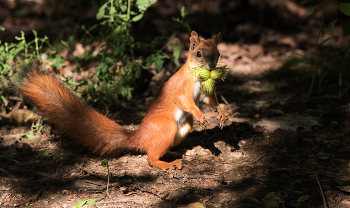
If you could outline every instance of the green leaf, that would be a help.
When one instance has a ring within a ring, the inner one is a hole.
[[[5,28],[1,26],[0,27],[0,31],[5,31]],[[1,42],[0,41],[0,43],[1,43]]]
[[[88,207],[92,206],[95,202],[99,200],[98,198],[94,199],[89,199],[86,203]]]
[[[302,5],[304,5],[310,1],[308,0],[304,0],[299,3]]]
[[[0,168],[0,172],[7,173],[8,173],[4,168]]]
[[[298,199],[298,202],[301,203],[309,199],[309,195],[305,195],[301,197]]]
[[[331,27],[334,28],[337,21],[337,19],[335,19],[331,22],[330,23]]]
[[[271,201],[277,201],[281,202],[281,200],[279,199],[280,198],[274,197],[269,200]]]
[[[99,20],[103,17],[105,13],[105,9],[106,7],[109,2],[106,2],[105,4],[100,7],[97,14],[96,15],[96,19]]]
[[[2,104],[3,102],[6,107],[8,105],[8,101],[7,100],[4,96],[0,95],[0,99],[2,102]]]
[[[91,96],[95,95],[94,94],[94,83],[93,85],[92,81],[88,80],[88,94]]]
[[[281,71],[285,72],[292,69],[292,67],[296,66],[301,62],[305,61],[306,59],[303,57],[297,57],[293,58],[289,60],[286,61],[280,69]]]
[[[91,31],[95,29],[98,25],[99,24],[97,24],[93,25],[92,27],[90,27],[88,31]]]
[[[84,204],[88,201],[87,200],[83,200],[81,201],[80,201],[75,204],[74,203],[74,207],[82,207],[84,205],[86,205]]]
[[[148,8],[158,0],[137,0],[136,3],[137,6],[140,12],[146,11],[147,9]]]
[[[47,150],[43,152],[39,155],[42,156],[48,156],[48,154],[52,152],[51,150]]]
[[[47,59],[51,62],[51,66],[53,67],[57,67],[55,68],[59,69],[63,66],[64,60],[64,59],[60,54],[56,53],[53,57],[48,57]]]
[[[308,14],[309,15],[313,14],[315,10],[317,7],[317,5],[313,6],[312,6],[309,11]]]
[[[270,101],[254,101],[255,103],[260,104],[267,104],[272,102]]]
[[[161,56],[157,56],[154,61],[155,66],[158,71],[161,71],[163,66],[164,61],[162,57]]]
[[[138,21],[143,17],[143,13],[142,13],[138,15],[133,17],[132,20],[133,22],[137,22]]]
[[[342,13],[348,16],[350,16],[350,3],[339,3],[339,8]]]
[[[31,141],[32,140],[39,141],[39,139],[35,136],[32,134],[26,134],[26,135],[29,141],[30,140]]]
[[[177,22],[181,22],[180,18],[174,18],[173,16],[172,20]]]
[[[114,63],[113,59],[110,57],[106,57],[106,61],[110,63]]]
[[[182,6],[181,11],[181,16],[183,19],[186,15],[185,8],[186,7]]]
[[[111,6],[109,12],[110,15],[112,15],[116,13],[116,10],[114,6]]]
[[[61,40],[61,42],[65,47],[70,48],[69,44],[65,41]]]
[[[122,32],[122,28],[120,25],[118,26],[114,29],[112,33],[114,33],[112,34],[116,36],[122,33],[123,31]]]
[[[172,45],[174,60],[175,63],[178,68],[180,66],[179,59],[181,46],[177,45]]]
[[[104,167],[108,167],[108,160],[104,160],[101,162],[101,166]]]
[[[101,62],[95,69],[97,77],[98,76],[102,73],[106,72],[108,66],[107,66],[106,62]]]

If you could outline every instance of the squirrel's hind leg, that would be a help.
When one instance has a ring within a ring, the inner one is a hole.
[[[152,132],[152,135],[148,135],[149,137],[147,143],[147,149],[146,151],[148,156],[147,159],[148,163],[152,166],[161,167],[159,168],[166,169],[170,168],[172,169],[176,168],[181,170],[182,166],[182,160],[180,159],[173,161],[168,163],[160,160],[160,159],[168,150],[173,145],[175,136],[177,131],[177,125],[175,121],[171,121],[167,119],[157,119],[157,125],[152,125],[157,128],[148,132]]]

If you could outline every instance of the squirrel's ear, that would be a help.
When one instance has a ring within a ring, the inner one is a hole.
[[[190,39],[190,49],[193,50],[194,50],[195,47],[199,44],[200,40],[197,33],[194,31],[192,31]]]
[[[214,40],[217,45],[218,43],[221,39],[221,32],[220,32],[215,36]]]

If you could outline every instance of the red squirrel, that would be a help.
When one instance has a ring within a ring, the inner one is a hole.
[[[151,103],[149,108],[137,130],[130,130],[126,129],[109,119],[99,113],[76,96],[54,77],[43,73],[36,69],[29,69],[24,76],[21,83],[18,88],[24,99],[28,100],[42,112],[43,116],[49,118],[49,122],[58,130],[92,151],[101,155],[115,155],[123,149],[129,149],[147,153],[147,160],[149,165],[159,167],[164,169],[171,168],[182,169],[182,158],[168,163],[159,159],[171,148],[180,144],[187,136],[193,125],[193,116],[204,128],[206,120],[197,105],[201,101],[207,104],[219,113],[219,125],[222,129],[225,120],[225,116],[217,101],[215,90],[209,95],[201,93],[201,81],[191,72],[193,67],[203,66],[208,69],[212,69],[216,67],[220,55],[217,47],[220,37],[220,32],[215,38],[206,40],[199,37],[197,33],[193,31],[190,38],[190,47],[187,61],[164,85],[161,90]]]

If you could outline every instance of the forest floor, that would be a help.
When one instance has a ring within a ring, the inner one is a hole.
[[[183,157],[184,167],[180,170],[164,170],[147,165],[146,155],[139,153],[126,153],[117,158],[104,158],[96,155],[55,131],[48,125],[34,134],[39,140],[30,140],[20,133],[31,131],[31,123],[21,124],[2,118],[0,132],[4,137],[0,147],[0,207],[71,207],[79,201],[100,198],[93,206],[98,207],[270,207],[297,207],[301,208],[322,207],[337,208],[350,207],[350,138],[349,131],[350,119],[346,113],[339,113],[335,109],[348,103],[350,98],[346,89],[342,88],[343,96],[339,100],[337,75],[329,74],[320,85],[316,83],[310,98],[306,101],[311,84],[311,74],[298,69],[313,62],[300,62],[291,67],[286,66],[287,62],[298,57],[315,56],[325,60],[334,53],[326,48],[316,52],[314,46],[319,28],[315,23],[305,17],[304,21],[293,28],[293,33],[280,31],[272,26],[256,28],[254,24],[246,23],[235,26],[230,33],[223,34],[223,40],[218,46],[221,55],[220,64],[231,68],[225,81],[217,83],[217,97],[228,116],[223,130],[217,127],[217,113],[205,105],[199,106],[208,122],[207,130],[203,130],[196,124],[184,142],[174,150],[185,148],[191,151]],[[154,95],[154,84],[150,84],[150,89],[138,94],[126,105],[113,112],[98,111],[127,128],[137,128],[147,109],[147,104]],[[172,71],[163,71],[153,77],[151,83],[162,83],[171,75]],[[101,166],[102,160],[108,160],[110,173],[108,195],[105,195],[107,186],[107,169]],[[164,11],[165,5],[157,3],[151,11]],[[6,107],[7,113],[21,100],[15,96],[11,106]],[[339,44],[347,42],[350,37],[342,37],[337,27],[340,39]],[[195,14],[189,13],[189,21],[195,25]],[[181,40],[184,46],[188,45],[188,34]],[[199,26],[195,30],[200,34],[207,29]],[[163,19],[154,17],[153,22],[158,24]],[[258,40],[254,38],[256,34],[263,34]],[[306,12],[300,7],[301,15]],[[186,57],[185,50],[181,57]],[[318,87],[322,87],[321,94]]]

